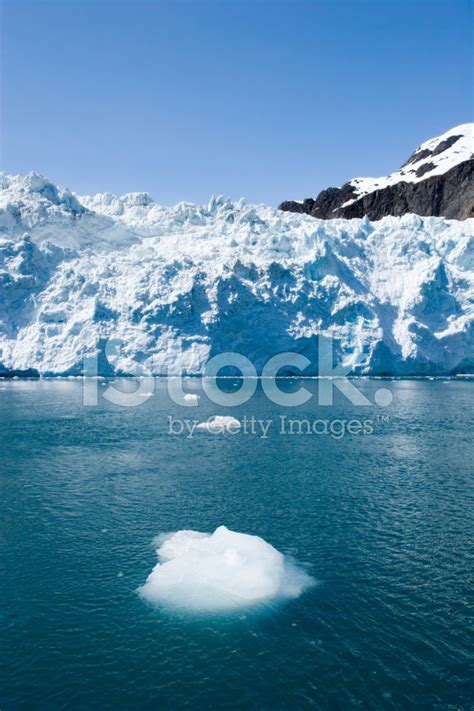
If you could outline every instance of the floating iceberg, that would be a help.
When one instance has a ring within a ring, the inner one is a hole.
[[[199,395],[198,395],[194,393],[186,393],[184,396],[184,401],[189,402],[198,403],[199,401]]]
[[[205,422],[199,423],[196,427],[197,430],[204,430],[216,434],[227,432],[235,432],[241,429],[241,423],[236,418],[229,416],[217,415]]]
[[[157,553],[160,561],[151,572],[144,586],[139,589],[139,593],[151,602],[164,606],[200,612],[212,612],[236,609],[267,602],[295,598],[315,582],[308,574],[287,560],[285,556],[260,537],[232,531],[221,525],[212,535],[195,531],[182,530],[161,540]]]

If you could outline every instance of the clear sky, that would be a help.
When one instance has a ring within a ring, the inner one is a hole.
[[[472,119],[472,4],[467,0],[148,0],[65,0],[61,2],[4,0],[2,10],[2,168],[11,173],[39,172],[79,193],[147,191],[163,205],[185,200],[205,203],[213,192],[277,205],[284,198],[302,198],[359,175],[383,175],[397,168],[422,141]]]

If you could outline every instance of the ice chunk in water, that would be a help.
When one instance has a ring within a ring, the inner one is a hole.
[[[284,555],[260,537],[232,531],[221,525],[212,535],[195,531],[183,530],[160,539],[160,546],[157,551],[160,561],[151,572],[144,586],[139,589],[141,595],[151,601],[165,606],[182,608],[197,611],[208,611],[231,610],[270,601],[298,597],[303,590],[315,582],[308,574],[286,559]]]
[[[195,402],[195,403],[199,402],[199,395],[198,395],[194,393],[186,393],[184,396],[184,401],[191,402]]]
[[[196,426],[196,430],[204,430],[212,433],[235,432],[241,429],[241,423],[235,418],[231,416],[216,415],[205,422],[200,423]]]

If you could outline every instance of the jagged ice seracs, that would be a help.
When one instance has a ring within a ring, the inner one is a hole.
[[[24,177],[2,175],[0,184],[0,374],[81,375],[85,356],[97,356],[98,374],[185,373],[198,376],[211,356],[233,350],[248,357],[260,373],[270,356],[291,350],[306,355],[312,364],[304,374],[316,374],[318,336],[332,338],[336,361],[354,362],[354,374],[445,374],[474,371],[473,309],[474,220],[460,221],[410,215],[384,218],[376,222],[363,219],[321,221],[305,215],[285,213],[270,207],[213,196],[208,205],[181,204],[164,208],[143,192],[117,197],[109,193],[82,198],[34,173]],[[105,344],[114,339],[114,355],[106,357]]]

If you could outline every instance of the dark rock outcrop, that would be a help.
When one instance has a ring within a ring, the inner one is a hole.
[[[331,187],[322,191],[315,199],[307,198],[303,202],[285,201],[278,206],[280,210],[307,214],[320,219],[345,218],[360,218],[365,216],[374,221],[389,215],[400,216],[410,212],[423,216],[443,216],[447,218],[463,220],[474,216],[474,164],[473,155],[466,154],[468,159],[458,163],[442,174],[434,175],[420,180],[424,175],[433,171],[437,166],[437,157],[454,147],[453,151],[457,151],[457,143],[463,135],[452,135],[430,148],[419,147],[395,174],[397,181],[361,195],[357,188],[358,180],[347,182],[340,188]],[[388,180],[381,179],[382,185]]]

